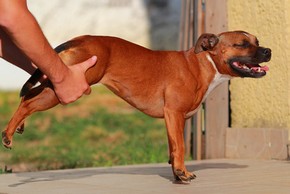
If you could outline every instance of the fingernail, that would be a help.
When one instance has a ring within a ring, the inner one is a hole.
[[[97,56],[93,56],[91,59],[94,61],[98,60],[97,59]]]

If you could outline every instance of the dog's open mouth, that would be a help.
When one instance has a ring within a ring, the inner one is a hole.
[[[259,64],[245,63],[238,61],[231,61],[230,63],[231,67],[243,77],[253,77],[257,78],[265,76],[267,71],[269,70],[269,67],[267,66],[260,66]]]

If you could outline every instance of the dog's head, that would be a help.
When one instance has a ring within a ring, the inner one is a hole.
[[[246,32],[242,31],[233,31],[229,32],[225,32],[218,35],[210,34],[204,34],[200,36],[196,44],[195,49],[195,53],[206,51],[210,54],[218,70],[222,74],[227,74],[231,76],[246,77],[250,77],[257,78],[265,76],[268,70],[268,66],[260,66],[259,64],[264,62],[268,62],[271,58],[271,49],[259,46],[259,43],[256,37]]]

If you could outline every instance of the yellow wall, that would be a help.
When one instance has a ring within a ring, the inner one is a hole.
[[[232,123],[232,127],[279,128],[290,128],[290,0],[228,0],[228,30],[245,30],[257,36],[261,45],[272,49],[272,61],[266,64],[271,68],[266,77],[259,79],[242,79],[238,78],[231,81],[230,89],[231,93]]]

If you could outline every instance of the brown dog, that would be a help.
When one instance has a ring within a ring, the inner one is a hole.
[[[224,32],[217,36],[212,34],[205,34],[200,37],[197,43],[196,49],[193,48],[187,51],[153,51],[121,39],[112,37],[82,36],[69,41],[56,48],[59,55],[67,65],[76,64],[94,55],[99,56],[96,65],[86,71],[86,77],[89,84],[102,83],[117,95],[142,112],[156,118],[165,118],[170,152],[170,160],[175,178],[184,182],[188,182],[196,176],[192,173],[188,172],[184,164],[184,151],[183,132],[185,120],[193,115],[211,90],[223,81],[228,80],[233,77],[250,77],[257,78],[266,76],[267,66],[261,67],[259,63],[270,61],[271,55],[271,49],[260,47],[256,37],[243,31]],[[31,88],[42,76],[41,71],[36,71],[24,86],[22,93],[22,100],[17,110],[7,126],[6,130],[2,132],[2,143],[9,149],[12,145],[12,137],[16,130],[23,131],[24,119],[36,111],[43,111],[60,104],[53,90],[51,83],[47,80],[37,87]]]

